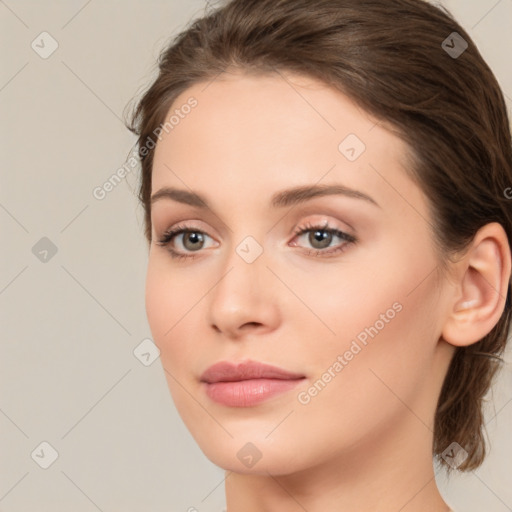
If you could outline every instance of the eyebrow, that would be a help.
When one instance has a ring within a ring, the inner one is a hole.
[[[380,206],[373,198],[366,194],[357,190],[349,188],[340,184],[335,184],[331,185],[310,185],[300,186],[278,192],[273,195],[269,204],[274,208],[280,208],[299,204],[317,197],[333,195],[341,195],[352,198],[364,200],[380,208]],[[175,200],[174,201],[203,209],[211,209],[204,197],[197,193],[181,189],[170,187],[163,187],[151,196],[151,205],[160,200],[165,199]]]

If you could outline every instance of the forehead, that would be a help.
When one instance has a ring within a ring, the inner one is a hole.
[[[223,74],[211,81],[194,84],[176,99],[167,114],[167,118],[184,106],[193,97],[198,104],[173,127],[169,134],[163,134],[163,138],[170,138],[170,145],[184,142],[193,132],[200,142],[212,141],[211,145],[222,149],[227,143],[219,147],[225,135],[230,135],[230,140],[245,142],[244,149],[246,154],[256,153],[259,157],[263,157],[257,142],[264,142],[267,148],[277,148],[289,143],[298,143],[303,140],[323,142],[324,149],[333,148],[337,151],[339,142],[349,133],[355,134],[362,140],[369,139],[369,133],[377,126],[377,121],[343,94],[312,78],[288,73],[261,74],[236,72]],[[374,144],[383,138],[391,139],[395,137],[381,129],[374,132],[372,138]],[[381,140],[383,147],[389,146],[389,140]]]
[[[175,114],[179,115],[179,122],[167,133],[163,132],[155,150],[153,170],[152,193],[164,186],[175,186],[213,193],[225,193],[227,184],[234,191],[250,191],[268,198],[271,190],[309,183],[342,183],[348,186],[361,189],[389,201],[396,201],[396,195],[418,195],[418,191],[410,191],[412,184],[404,172],[403,164],[407,150],[406,145],[379,122],[343,94],[312,78],[279,72],[271,75],[228,73],[220,76],[212,81],[195,84],[178,96],[169,110],[166,119]],[[197,102],[194,107],[181,110],[192,98]],[[409,197],[413,202],[422,197]]]

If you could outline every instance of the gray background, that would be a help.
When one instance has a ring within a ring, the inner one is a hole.
[[[135,196],[138,177],[134,171],[100,201],[92,193],[122,166],[136,138],[122,126],[123,108],[152,79],[157,55],[173,33],[205,8],[204,1],[158,1],[82,0],[56,1],[0,0],[1,47],[0,98],[2,168],[0,198],[0,219],[2,238],[0,285],[1,336],[0,381],[0,510],[4,512],[57,511],[187,511],[191,506],[200,511],[220,511],[224,503],[223,471],[209,462],[196,445],[173,407],[159,358],[147,367],[133,352],[143,340],[151,336],[144,309],[144,287],[147,253],[142,231],[142,213]],[[512,358],[508,350],[507,363],[491,393],[486,419],[493,450],[482,468],[469,475],[454,475],[448,482],[442,472],[435,477],[446,500],[461,512],[503,512],[512,510],[512,403]],[[512,111],[512,0],[448,0],[444,2],[470,34],[499,79]],[[48,442],[59,455],[46,470],[39,466],[51,463],[51,449],[41,443]],[[42,58],[52,45],[46,30],[59,46],[48,58]]]

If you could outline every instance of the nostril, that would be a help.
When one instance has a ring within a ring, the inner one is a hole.
[[[261,325],[260,323],[256,322],[248,322],[242,327],[249,326],[253,326],[257,327]]]

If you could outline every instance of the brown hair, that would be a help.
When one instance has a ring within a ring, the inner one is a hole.
[[[512,247],[512,207],[504,191],[512,185],[512,142],[505,100],[496,79],[469,36],[446,9],[432,5],[422,0],[231,0],[196,20],[174,38],[158,59],[159,74],[133,110],[128,128],[138,135],[138,146],[142,169],[139,196],[145,211],[145,237],[151,243],[151,218],[150,203],[153,151],[156,129],[164,123],[166,115],[177,96],[196,83],[211,80],[227,69],[266,73],[282,70],[318,79],[344,93],[362,108],[387,125],[409,146],[410,177],[420,186],[428,199],[433,221],[432,232],[443,274],[448,268],[447,261],[468,247],[478,229],[494,220],[502,225]],[[434,426],[433,453],[450,472],[451,468],[440,455],[454,440],[468,452],[468,458],[456,468],[461,471],[475,470],[483,461],[486,453],[482,405],[502,358],[511,319],[511,291],[509,282],[505,310],[497,324],[487,336],[470,346],[456,349],[438,400]]]

